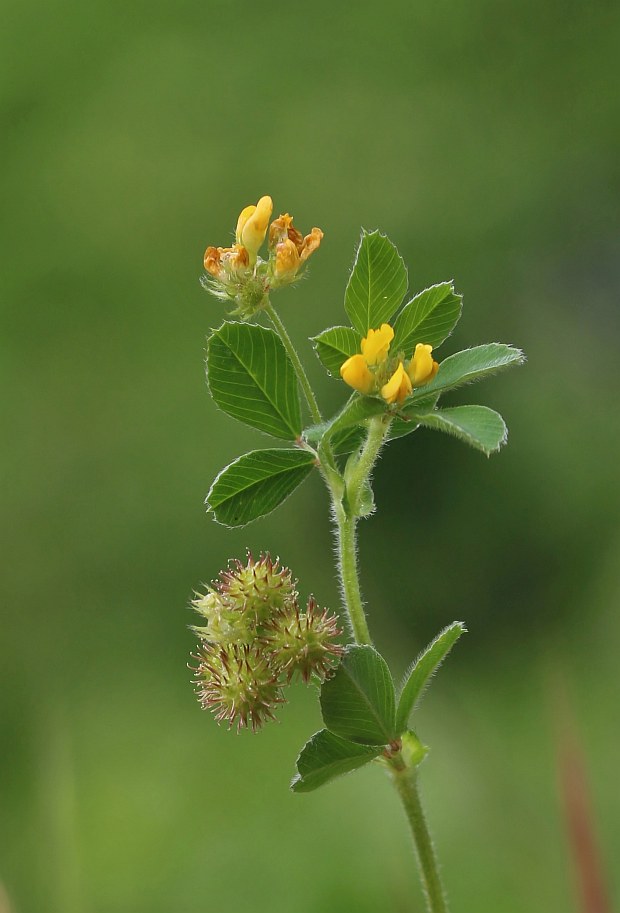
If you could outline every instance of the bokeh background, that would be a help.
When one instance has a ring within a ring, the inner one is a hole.
[[[274,515],[239,532],[219,528],[204,513],[203,500],[213,476],[228,460],[266,440],[216,411],[206,392],[203,365],[205,337],[224,312],[198,285],[204,247],[228,243],[239,209],[266,193],[304,229],[321,225],[326,237],[305,282],[276,299],[328,410],[342,403],[345,391],[316,362],[306,338],[343,320],[343,291],[361,225],[386,231],[408,262],[413,291],[453,276],[466,301],[463,320],[440,354],[494,339],[523,346],[528,365],[451,398],[498,407],[510,424],[510,446],[491,460],[428,430],[390,445],[375,475],[379,512],[361,527],[364,586],[376,641],[398,672],[445,623],[463,618],[471,630],[441,673],[418,714],[418,733],[433,749],[423,771],[423,790],[455,911],[563,913],[580,909],[558,775],[569,729],[581,744],[599,850],[611,897],[620,902],[618,671],[620,591],[618,361],[619,10],[615,3],[369,1],[296,5],[150,0],[4,0],[0,37],[2,290],[1,379],[5,415],[2,463],[4,537],[0,684],[0,910],[13,913],[204,913],[221,909],[305,913],[423,910],[404,820],[388,781],[369,768],[307,797],[287,791],[297,750],[320,723],[315,695],[298,687],[276,724],[255,737],[222,731],[196,705],[186,671],[190,593],[248,547],[279,554],[323,604],[338,607],[325,493],[313,478]]]

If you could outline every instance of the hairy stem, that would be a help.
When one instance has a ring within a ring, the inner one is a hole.
[[[448,904],[441,880],[437,858],[420,799],[417,781],[417,772],[415,768],[404,766],[400,768],[392,766],[391,775],[400,797],[411,828],[415,850],[429,913],[448,913]]]
[[[367,436],[357,459],[348,465],[345,474],[345,478],[349,505],[353,514],[357,513],[360,495],[364,486],[368,482],[388,430],[390,421],[389,416],[377,416],[369,420]]]
[[[348,515],[340,503],[335,510],[337,527],[338,567],[342,591],[355,641],[360,644],[371,644],[372,642],[362,601],[359,578],[357,559],[356,530],[357,518]]]
[[[264,307],[265,312],[269,318],[279,336],[289,356],[306,400],[314,423],[319,425],[322,421],[322,416],[317,401],[297,352],[292,342],[284,325],[271,303],[267,303]]]
[[[343,499],[332,490],[333,513],[335,519],[338,550],[338,568],[342,591],[355,641],[361,644],[371,644],[372,642],[362,600],[357,559],[357,539],[356,535],[362,491],[368,481],[384,440],[389,424],[383,417],[377,417],[370,421],[366,439],[357,458],[352,461],[345,472],[346,491]]]

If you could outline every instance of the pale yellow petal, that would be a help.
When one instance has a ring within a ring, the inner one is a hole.
[[[267,227],[273,210],[273,203],[271,197],[267,196],[262,196],[258,202],[254,210],[247,218],[241,229],[241,242],[248,252],[251,264],[255,263],[258,252],[263,243],[267,231]]]
[[[237,222],[236,231],[236,244],[242,244],[242,232],[245,225],[250,217],[256,210],[256,206],[252,204],[245,207],[240,214]]]

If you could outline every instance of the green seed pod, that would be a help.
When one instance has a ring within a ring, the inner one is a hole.
[[[306,684],[314,674],[321,681],[325,679],[335,662],[343,654],[343,647],[334,641],[341,633],[335,615],[330,615],[327,609],[319,609],[314,598],[310,596],[305,613],[300,613],[298,605],[291,606],[273,616],[266,625],[261,639],[265,650],[270,654],[272,667],[278,668],[289,682],[297,671],[303,680]]]
[[[295,602],[297,595],[291,572],[286,568],[280,566],[277,558],[274,562],[268,553],[263,553],[256,562],[249,553],[245,566],[240,560],[231,561],[227,570],[220,573],[219,578],[214,584],[221,599],[225,606],[238,612],[259,626],[265,622],[275,613],[284,609]]]
[[[274,719],[274,711],[278,705],[285,702],[278,678],[257,645],[232,645],[226,648],[204,643],[199,646],[199,652],[192,655],[199,665],[193,667],[195,688],[201,706],[212,711],[218,722],[226,722],[230,729],[236,722],[237,730],[248,727],[255,731],[268,719]]]

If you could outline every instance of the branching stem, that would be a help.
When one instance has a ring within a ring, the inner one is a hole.
[[[357,456],[350,458],[343,476],[336,463],[330,443],[326,438],[319,447],[322,473],[330,492],[336,531],[338,558],[338,570],[343,597],[354,639],[359,644],[372,644],[361,593],[357,555],[357,524],[362,514],[363,495],[389,429],[390,419],[384,415],[369,419],[366,438]],[[418,863],[427,901],[429,913],[448,913],[448,906],[440,877],[437,859],[420,800],[415,767],[407,765],[400,754],[390,762],[391,777],[399,794],[411,828]],[[314,423],[318,425],[323,421],[317,401],[299,357],[283,323],[271,304],[267,303],[264,309],[287,351],[308,405]]]

